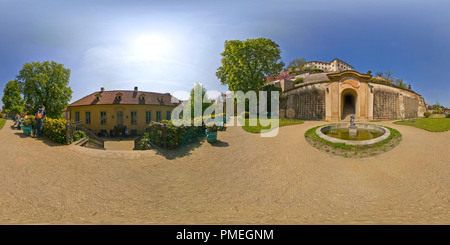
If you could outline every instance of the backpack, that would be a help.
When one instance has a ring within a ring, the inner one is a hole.
[[[36,117],[37,121],[38,120],[42,119],[43,115],[43,111],[40,109],[39,109],[37,114]]]

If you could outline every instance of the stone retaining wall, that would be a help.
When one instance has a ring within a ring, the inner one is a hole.
[[[284,93],[280,96],[280,117],[294,118],[307,119],[320,120],[325,119],[325,88],[323,84],[319,84],[315,85],[304,86],[293,90],[288,91]]]

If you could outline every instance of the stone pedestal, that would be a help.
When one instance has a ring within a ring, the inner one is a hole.
[[[351,125],[350,127],[349,125],[349,136],[351,137],[355,137],[357,134],[357,127],[355,125]]]

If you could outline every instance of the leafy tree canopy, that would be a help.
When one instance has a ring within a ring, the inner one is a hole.
[[[7,113],[17,113],[21,114],[23,112],[24,108],[24,101],[21,95],[21,86],[19,82],[15,80],[13,80],[8,82],[5,86],[4,91],[3,89],[4,94],[2,98],[3,106],[3,110]]]
[[[206,97],[208,96],[206,88],[200,83],[196,83],[192,89],[191,90],[190,94],[191,112],[191,117],[194,118],[194,107],[196,102],[198,105],[202,105],[202,109],[201,114],[202,116],[204,112],[211,104],[211,103],[204,102],[204,98],[208,98]]]
[[[222,66],[217,69],[216,75],[220,80],[222,85],[228,85],[230,91],[241,91],[246,92],[252,90],[256,91],[263,87],[266,82],[266,77],[278,75],[285,64],[281,60],[280,51],[279,47],[276,43],[269,39],[261,38],[257,39],[248,39],[244,41],[237,40],[225,41],[225,50],[221,53],[222,57]]]
[[[69,85],[70,73],[70,69],[66,69],[63,64],[59,64],[53,61],[45,61],[43,62],[33,62],[24,64],[17,77],[21,84],[25,101],[25,106],[28,111],[33,114],[43,105],[46,107],[47,116],[53,118],[62,118],[62,111],[68,104],[72,96],[72,91]]]
[[[405,84],[403,79],[399,78],[400,79],[396,79],[394,83],[396,86],[404,89],[407,89],[407,85]]]
[[[304,66],[307,62],[305,58],[296,58],[290,62],[288,66],[288,70],[293,73],[299,74],[304,72]]]

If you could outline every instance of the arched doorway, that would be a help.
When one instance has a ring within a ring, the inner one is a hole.
[[[356,91],[352,89],[345,89],[341,94],[341,120],[350,120],[350,116],[352,116],[352,115],[356,117],[356,113],[357,95]]]

